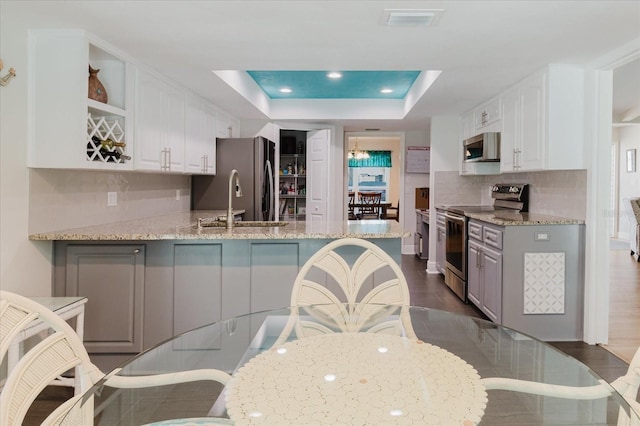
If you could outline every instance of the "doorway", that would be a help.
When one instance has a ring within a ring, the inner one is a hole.
[[[640,196],[640,172],[628,170],[626,162],[626,151],[633,150],[640,152],[640,58],[613,69],[612,129],[611,148],[611,203],[609,261],[609,311],[608,344],[602,346],[628,363],[640,344],[640,265],[630,254],[629,232],[631,224],[625,204],[628,199]]]
[[[358,133],[354,132],[345,133],[345,174],[344,179],[345,185],[344,194],[354,193],[357,197],[358,192],[369,192],[373,191],[381,193],[381,202],[390,203],[393,208],[403,204],[402,195],[404,191],[404,160],[403,156],[404,142],[404,133],[377,133],[373,135],[369,132]],[[349,162],[348,153],[356,151],[356,143],[358,152],[367,152],[370,158],[358,160],[353,158]],[[403,224],[401,209],[399,210],[398,221]]]

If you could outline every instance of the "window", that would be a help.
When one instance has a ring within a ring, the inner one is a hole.
[[[349,167],[348,174],[348,190],[355,193],[365,191],[378,191],[382,193],[381,202],[387,202],[387,195],[389,191],[389,181],[390,167]]]

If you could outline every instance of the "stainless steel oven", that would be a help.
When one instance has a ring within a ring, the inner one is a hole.
[[[465,215],[448,210],[445,212],[446,230],[446,256],[445,283],[456,295],[466,302],[467,292],[466,286],[467,276],[467,263],[466,259],[467,255],[467,220]]]
[[[461,299],[466,303],[467,298],[467,214],[472,212],[479,213],[489,213],[497,214],[505,211],[512,215],[517,212],[528,212],[528,184],[508,184],[502,183],[491,186],[491,197],[495,200],[492,206],[477,205],[473,206],[442,206],[445,211],[446,234],[445,247],[445,284]]]

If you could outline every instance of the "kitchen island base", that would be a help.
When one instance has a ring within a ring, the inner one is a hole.
[[[334,239],[285,239],[227,240],[110,241],[55,241],[54,296],[81,295],[89,297],[85,321],[85,344],[101,366],[116,365],[122,354],[134,354],[181,333],[205,324],[240,315],[289,306],[292,286],[300,267],[319,249]],[[366,238],[383,249],[399,264],[401,256],[401,238]],[[370,288],[388,279],[386,271],[375,272],[369,283]]]

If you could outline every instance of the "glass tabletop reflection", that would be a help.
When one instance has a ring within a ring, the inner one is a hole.
[[[220,321],[179,335],[140,354],[119,367],[85,393],[79,403],[89,409],[96,425],[188,424],[285,425],[319,424],[370,425],[414,424],[475,425],[523,424],[540,425],[614,425],[621,418],[639,419],[619,394],[584,364],[541,341],[481,319],[428,308],[379,305],[321,305],[261,312]],[[217,368],[233,376],[225,386],[211,380],[136,389],[118,389],[104,384],[112,376],[140,376],[192,370]],[[606,395],[593,399],[562,398],[505,390],[486,389],[485,378],[503,378],[579,388],[601,386]]]

